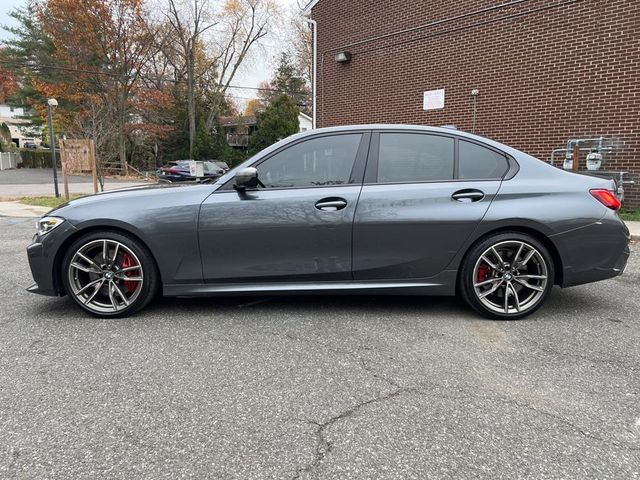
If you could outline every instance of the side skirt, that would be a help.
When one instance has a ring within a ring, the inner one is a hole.
[[[172,284],[163,286],[163,295],[169,297],[181,297],[269,294],[276,295],[291,294],[307,295],[407,295],[455,296],[457,271],[443,271],[437,276],[428,279],[387,281],[352,281],[330,282],[277,282],[255,283],[221,283],[199,284]]]

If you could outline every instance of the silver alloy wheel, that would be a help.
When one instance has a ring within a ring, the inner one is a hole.
[[[475,265],[472,279],[475,293],[477,298],[485,307],[494,312],[502,314],[521,314],[535,307],[544,296],[548,280],[548,271],[546,263],[540,252],[527,242],[513,240],[500,242],[490,247],[480,256]]]
[[[68,278],[72,293],[85,307],[99,313],[117,313],[129,307],[139,296],[144,283],[144,274],[141,262],[132,250],[125,245],[117,241],[108,239],[102,239],[89,242],[78,249],[73,256],[69,265]]]

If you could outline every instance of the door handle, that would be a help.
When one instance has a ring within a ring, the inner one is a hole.
[[[320,210],[327,211],[336,211],[344,209],[347,205],[347,201],[341,198],[326,198],[319,201],[315,204],[315,207]]]
[[[476,202],[481,200],[485,197],[484,192],[476,189],[463,189],[465,190],[460,190],[456,192],[452,195],[452,199],[460,202],[467,203]]]

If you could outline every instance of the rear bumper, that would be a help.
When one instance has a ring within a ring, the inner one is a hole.
[[[561,287],[569,287],[609,279],[621,275],[625,270],[630,253],[630,234],[626,226],[614,212],[609,211],[601,220],[585,227],[551,237],[559,250],[563,265]]]

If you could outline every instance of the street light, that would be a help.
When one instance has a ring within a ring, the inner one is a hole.
[[[48,124],[50,132],[50,143],[52,163],[53,177],[54,182],[55,198],[60,196],[59,192],[57,174],[57,163],[55,145],[55,136],[53,128],[52,112],[53,108],[57,107],[58,103],[56,99],[52,98],[47,100],[48,118]]]

